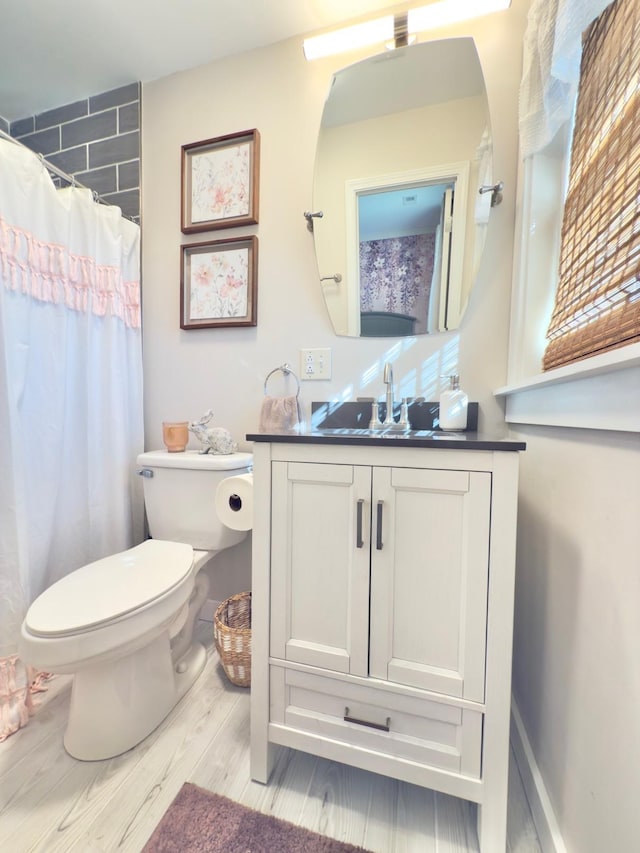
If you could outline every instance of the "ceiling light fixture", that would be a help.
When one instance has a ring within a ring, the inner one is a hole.
[[[390,42],[385,42],[385,47],[390,50],[407,46],[415,42],[416,38],[415,34],[410,34],[408,27],[408,14],[406,12],[394,15],[394,31],[393,38]]]
[[[439,0],[426,6],[411,9],[395,16],[391,15],[305,39],[303,43],[304,54],[307,60],[317,59],[344,52],[383,43],[390,47],[401,47],[415,40],[415,33],[459,22],[506,9],[511,5],[511,0]]]
[[[410,33],[418,32],[452,24],[506,9],[510,6],[512,0],[442,0],[429,5],[409,10],[408,15],[408,29]]]
[[[347,51],[382,43],[394,39],[394,17],[390,15],[384,17],[305,39],[303,43],[304,54],[307,60],[317,59]]]

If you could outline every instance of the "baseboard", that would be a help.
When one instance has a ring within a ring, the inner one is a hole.
[[[221,603],[219,600],[207,599],[202,608],[199,615],[199,619],[213,623],[216,610]]]
[[[566,849],[549,796],[530,744],[517,703],[512,696],[511,713],[511,743],[524,788],[543,853],[568,853]]]

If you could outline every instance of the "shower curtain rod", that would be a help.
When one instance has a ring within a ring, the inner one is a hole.
[[[110,202],[101,197],[98,193],[81,183],[74,177],[68,174],[53,164],[46,160],[42,154],[34,151],[19,140],[11,136],[0,129],[0,137],[16,144],[26,149],[39,159],[45,169],[72,186],[84,189],[89,189],[92,193],[94,201],[108,206],[112,206]],[[133,217],[128,216],[121,211],[121,215],[125,218],[135,222]]]

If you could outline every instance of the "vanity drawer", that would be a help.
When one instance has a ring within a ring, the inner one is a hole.
[[[294,730],[344,743],[362,749],[479,779],[481,771],[482,729],[483,712],[412,695],[388,692],[383,689],[273,665],[270,669],[270,722]]]

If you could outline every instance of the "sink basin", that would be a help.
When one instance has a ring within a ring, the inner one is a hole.
[[[324,435],[340,435],[351,436],[370,437],[382,434],[383,430],[371,430],[367,428],[348,428],[319,428],[317,432]]]
[[[399,439],[418,438],[464,438],[464,433],[452,432],[448,432],[437,430],[412,430],[404,431],[389,429],[350,428],[346,427],[344,428],[320,428],[315,432],[320,435],[371,438]]]

